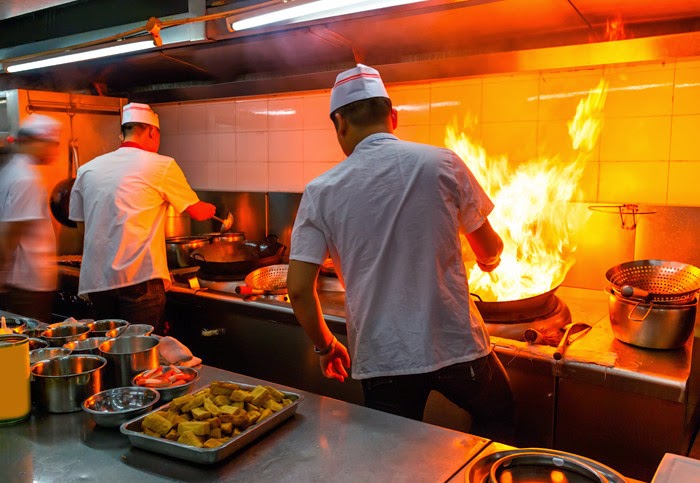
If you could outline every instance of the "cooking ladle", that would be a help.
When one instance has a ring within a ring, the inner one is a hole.
[[[221,233],[224,233],[230,230],[233,224],[234,219],[232,213],[228,212],[224,219],[220,218],[216,216],[212,216],[213,219],[218,221],[222,224],[220,230]]]

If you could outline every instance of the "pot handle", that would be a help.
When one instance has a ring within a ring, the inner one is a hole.
[[[632,321],[639,322],[641,322],[646,319],[653,307],[653,304],[650,303],[648,308],[644,314],[641,318],[635,317],[633,317],[633,315],[636,310],[639,306],[641,302],[637,302],[632,309],[628,315],[628,319]]]

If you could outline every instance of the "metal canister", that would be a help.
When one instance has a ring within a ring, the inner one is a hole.
[[[0,398],[0,425],[12,424],[26,419],[29,415],[31,410],[30,381],[29,336],[21,334],[1,334],[0,339],[0,365],[2,369],[0,379],[4,394]]]

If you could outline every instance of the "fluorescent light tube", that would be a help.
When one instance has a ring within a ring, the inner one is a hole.
[[[82,52],[72,53],[50,58],[11,65],[5,68],[8,73],[12,73],[52,66],[93,59],[144,50],[155,47],[153,40],[131,42]]]
[[[421,2],[426,0],[318,0],[309,3],[282,9],[232,22],[230,27],[232,31],[238,31],[280,22],[295,23],[325,18],[402,5]]]

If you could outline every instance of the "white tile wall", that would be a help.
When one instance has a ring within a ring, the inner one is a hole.
[[[586,167],[580,186],[586,202],[647,203],[700,206],[700,193],[693,180],[700,175],[700,81],[700,58],[681,61],[565,70],[555,72],[523,73],[387,85],[400,117],[396,133],[401,139],[444,146],[446,126],[456,125],[485,148],[489,156],[503,156],[515,163],[539,157],[570,161],[578,155],[570,146],[567,123],[574,115],[579,101],[604,78],[609,84],[600,139],[592,151],[586,154]],[[161,152],[176,158],[195,190],[302,192],[307,182],[346,158],[338,145],[329,115],[330,89],[315,91],[210,101],[154,105],[161,119]]]

